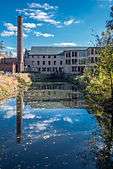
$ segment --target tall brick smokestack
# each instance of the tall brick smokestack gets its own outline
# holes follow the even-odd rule
[[[18,21],[17,36],[17,54],[18,66],[17,70],[18,68],[18,72],[23,72],[24,70],[24,65],[23,50],[23,17],[22,16],[18,16]]]

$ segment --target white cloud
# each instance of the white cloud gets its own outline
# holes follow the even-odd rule
[[[69,117],[64,117],[63,120],[67,122],[72,124],[73,122],[71,118]]]
[[[42,4],[36,3],[30,3],[32,4],[28,4],[29,8],[39,8],[47,10],[54,10],[58,8],[57,6],[52,6],[47,3]]]
[[[4,37],[8,37],[17,36],[17,32],[13,31],[9,31],[5,30],[4,31],[0,33],[1,36]],[[23,36],[25,37],[29,36],[27,34],[23,33]]]
[[[72,16],[71,18],[66,20],[67,21],[62,21],[62,22],[58,19],[57,21],[56,17],[56,13],[58,8],[58,6],[53,6],[47,3],[42,4],[38,3],[31,3],[29,4],[28,4],[27,8],[22,9],[18,9],[15,11],[19,12],[19,13],[24,15],[24,16],[34,20],[39,21],[43,23],[48,23],[53,25],[57,27],[57,28],[61,28],[65,25],[66,26],[76,23],[80,23],[80,21],[75,20]]]
[[[35,19],[35,20],[51,24],[56,26],[60,24],[60,21],[58,21],[54,18],[55,16],[55,10],[59,7],[48,5],[50,4],[45,3],[41,5],[42,4],[34,3],[30,3],[32,4],[28,4],[28,8],[21,9],[17,9],[16,11],[25,16],[29,17],[31,19]],[[52,9],[52,11],[49,10]]]
[[[42,23],[38,23],[37,26],[39,27],[43,25]]]
[[[67,25],[71,25],[75,23],[76,24],[81,22],[79,21],[74,20],[76,19],[70,19],[66,21],[64,21],[64,25],[69,26]]]
[[[51,125],[53,125],[51,124],[55,122],[60,120],[59,119],[59,118],[54,117],[37,123],[31,124],[30,124],[29,128],[31,129],[29,130],[34,130],[38,132],[48,129],[46,128],[50,126]]]
[[[46,38],[50,37],[54,37],[54,34],[46,33],[38,32],[34,32],[34,36],[35,34],[38,38],[39,37],[41,36]]]
[[[60,43],[55,43],[52,45],[57,46],[65,46],[63,47],[68,46],[77,46],[77,44],[73,42],[64,42]]]
[[[33,13],[34,12],[28,13],[28,14],[30,18],[35,19],[39,21],[45,22],[48,23],[55,25],[59,25],[60,23],[60,21],[57,21],[51,17],[53,17],[53,15],[46,13],[48,12],[38,11],[40,10],[36,11]]]
[[[23,119],[34,119],[35,117],[35,115],[33,114],[25,114],[23,117]]]
[[[6,28],[6,30],[3,30],[0,34],[2,37],[6,37],[17,36],[17,26],[16,26],[11,23],[4,23],[4,25]],[[25,23],[24,28],[24,30],[29,30],[27,29],[31,30],[30,29],[35,27],[36,26],[32,23]],[[24,31],[23,36],[26,37],[27,37],[27,35]]]
[[[17,26],[16,26],[11,23],[4,23],[4,25],[7,29],[9,31],[15,31],[16,33],[17,29]]]
[[[8,46],[6,48],[9,50],[15,50],[16,48]]]
[[[17,26],[16,26],[11,23],[4,23],[4,25],[6,28],[7,29],[0,33],[0,35],[3,37],[7,37],[16,36],[17,32]]]
[[[34,23],[23,23],[24,29],[26,31],[31,31],[29,30],[34,29],[38,26]]]
[[[4,31],[0,33],[1,36],[4,37],[8,37],[15,36],[17,34],[13,31],[9,31],[5,30]]]

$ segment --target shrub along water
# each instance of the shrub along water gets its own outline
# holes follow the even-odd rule
[[[87,98],[94,103],[96,103],[102,105],[104,108],[109,107],[113,107],[113,46],[109,44],[110,45],[107,45],[100,50],[99,55],[98,63],[94,66],[96,67],[92,69],[86,69],[85,73],[84,74],[81,78],[81,82],[82,81],[86,84],[85,93]]]
[[[12,75],[4,74],[0,74],[0,100],[5,98],[10,97],[16,96],[19,88],[21,87],[25,88],[27,86],[31,85],[32,81],[31,83],[31,78],[29,74],[25,73],[27,74],[23,73],[19,73],[21,74],[12,74],[14,75],[10,74]]]

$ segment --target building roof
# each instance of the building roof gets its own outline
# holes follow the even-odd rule
[[[77,50],[85,50],[89,48],[87,47],[58,47],[44,46],[35,46],[31,47],[31,49],[29,53],[29,55],[57,55],[63,53],[64,51]]]
[[[17,62],[17,58],[2,58],[1,61],[7,64],[16,64]]]

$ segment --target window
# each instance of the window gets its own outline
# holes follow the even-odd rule
[[[72,52],[72,57],[77,57],[77,52],[72,51],[74,52]]]
[[[46,67],[43,67],[42,70],[43,71],[45,72],[46,71]]]
[[[60,65],[64,64],[63,63],[63,61],[60,61]]]
[[[41,68],[38,68],[39,73],[41,70]]]
[[[56,61],[54,61],[54,65],[56,65]]]
[[[94,49],[91,49],[91,55],[94,55]]]
[[[61,67],[59,67],[59,72],[62,72],[63,70],[63,68]]]
[[[51,72],[51,67],[49,67],[48,69],[47,67],[47,72]]]
[[[67,65],[70,65],[71,64],[71,60],[67,59],[66,62]]]
[[[72,64],[76,64],[77,63],[77,59],[72,59]]]
[[[48,61],[48,65],[51,65],[51,63],[52,62]]]
[[[67,54],[66,52],[66,57],[71,57],[70,52],[68,52]]]
[[[41,62],[37,61],[37,65],[41,64],[39,63]]]
[[[32,61],[32,65],[34,65],[34,63],[36,62]]]
[[[57,71],[57,67],[53,67],[53,72]]]
[[[77,71],[77,67],[73,66],[72,67],[72,72],[76,72]]]
[[[97,56],[96,58],[95,56],[95,62],[99,61],[98,60]]]
[[[72,57],[74,57],[74,52],[72,52]]]
[[[56,55],[54,55],[54,58],[56,58]]]
[[[91,63],[94,63],[94,57],[91,57]]]
[[[45,61],[43,61],[43,65],[45,65]]]
[[[51,58],[51,56],[48,56],[48,58]]]
[[[77,52],[75,52],[75,56],[77,56]]]
[[[42,57],[45,58],[45,56]]]
[[[78,72],[83,73],[85,68],[86,67],[78,67]]]
[[[78,67],[78,72],[82,71],[81,70],[81,67]]]
[[[68,57],[68,53],[66,53],[66,59]]]
[[[34,58],[33,54],[32,57],[33,58]]]

